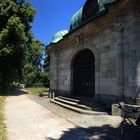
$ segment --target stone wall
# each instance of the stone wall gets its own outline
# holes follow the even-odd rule
[[[107,8],[110,8],[108,13],[94,20],[72,33],[57,44],[58,45],[50,46],[53,48],[50,52],[51,68],[51,79],[50,88],[60,94],[70,95],[72,91],[72,63],[76,55],[79,52],[84,49],[88,49],[92,51],[95,57],[95,92],[96,96],[107,98],[110,96],[112,98],[113,96],[126,97],[134,97],[139,96],[140,88],[140,12],[139,8],[136,3],[129,0],[125,0],[127,1],[120,2],[110,6]]]

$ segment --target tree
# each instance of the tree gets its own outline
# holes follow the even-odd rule
[[[26,63],[31,63],[37,67],[40,68],[41,67],[41,63],[43,52],[43,48],[42,48],[44,45],[42,42],[33,38],[32,42],[28,48],[26,50]]]
[[[22,71],[23,65],[25,61],[25,54],[26,50],[30,45],[32,42],[32,34],[30,30],[31,28],[31,24],[29,23],[33,22],[34,14],[35,16],[35,11],[29,3],[24,0],[0,0],[0,49],[0,89],[7,89],[15,80],[15,82],[19,82],[22,75]]]
[[[44,61],[43,69],[42,78],[42,82],[45,87],[49,87],[50,85],[50,56],[47,54]]]
[[[33,39],[31,45],[26,51],[26,59],[24,67],[24,81],[26,85],[27,86],[31,86],[35,83],[37,82],[41,82],[41,76],[42,66],[41,62],[43,53],[43,48],[41,47],[45,45],[44,44],[38,40]]]

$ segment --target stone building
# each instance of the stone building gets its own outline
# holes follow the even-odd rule
[[[72,16],[69,30],[64,30],[60,31],[55,34],[51,43],[47,46],[47,50],[50,55],[50,71],[51,73],[50,90],[54,91],[57,95],[71,96],[76,96],[95,97],[100,98],[106,100],[114,100],[118,98],[140,97],[140,87],[140,0],[87,0],[83,7],[79,10]]]

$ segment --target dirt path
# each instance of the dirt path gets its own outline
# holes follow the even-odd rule
[[[69,122],[53,113],[48,110],[35,102],[31,100],[25,95],[22,95],[18,96],[13,96],[7,97],[6,104],[6,121],[8,133],[9,140],[48,140],[61,139],[65,134],[67,132],[73,129],[75,130],[75,126]],[[83,137],[82,134],[85,136],[86,134],[83,133],[87,133],[81,130],[81,133],[79,130],[74,132],[77,133],[75,134],[80,133],[81,136],[79,137],[78,135],[78,139],[80,139],[80,137]],[[66,139],[72,139],[74,140],[76,138],[68,137]]]

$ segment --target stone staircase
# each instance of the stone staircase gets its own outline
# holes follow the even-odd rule
[[[77,112],[82,114],[95,115],[104,115],[108,114],[107,110],[104,105],[99,102],[95,100],[89,100],[89,97],[88,99],[82,98],[72,98],[61,96],[57,96],[59,97],[55,97],[55,98],[50,100],[51,102],[66,108]]]

